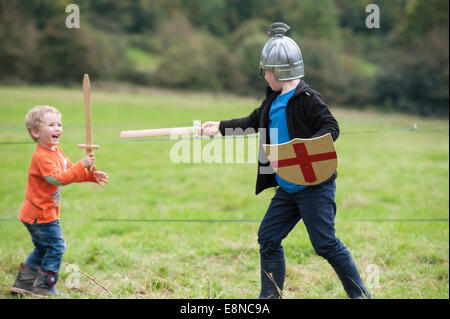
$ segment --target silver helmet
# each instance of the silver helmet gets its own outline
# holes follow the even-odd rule
[[[268,34],[273,37],[264,45],[261,55],[260,64],[260,73],[262,76],[263,70],[273,70],[275,80],[280,81],[285,81],[300,78],[304,76],[304,70],[303,61],[300,49],[294,40],[284,35],[290,28],[288,25],[281,22],[277,22],[270,25],[268,32]]]

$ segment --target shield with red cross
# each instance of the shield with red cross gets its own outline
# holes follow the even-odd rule
[[[337,165],[337,155],[330,132],[317,138],[305,139],[296,138],[288,142],[281,144],[263,144],[264,149],[272,167],[279,176],[285,180],[298,185],[314,185],[319,184],[325,181],[336,171]]]

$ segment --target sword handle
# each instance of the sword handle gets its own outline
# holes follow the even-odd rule
[[[86,169],[90,172],[92,172],[94,170],[95,166],[95,164],[90,166]],[[88,155],[92,150],[90,149],[86,149]]]
[[[86,153],[88,154],[89,153],[93,150],[99,149],[101,147],[98,145],[94,145],[82,144],[78,144],[78,148],[82,149],[86,149]],[[95,167],[95,165],[88,167],[88,171],[92,171]]]

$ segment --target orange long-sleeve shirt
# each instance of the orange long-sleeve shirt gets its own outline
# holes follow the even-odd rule
[[[67,158],[60,147],[56,146],[55,150],[48,149],[38,144],[32,158],[28,174],[28,180],[25,192],[25,197],[20,212],[19,219],[32,225],[37,218],[37,223],[48,223],[59,219],[59,210],[62,190],[62,186],[75,182],[96,182],[92,172],[88,172],[83,166],[81,162],[74,164]]]

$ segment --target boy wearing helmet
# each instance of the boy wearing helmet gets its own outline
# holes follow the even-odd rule
[[[285,275],[285,261],[282,241],[302,218],[305,225],[314,250],[318,255],[326,259],[336,272],[349,298],[371,298],[370,294],[365,287],[350,252],[335,235],[334,221],[336,212],[335,195],[336,188],[335,184],[336,172],[326,181],[318,185],[310,186],[297,185],[284,180],[270,168],[270,164],[263,152],[259,152],[256,194],[270,187],[278,187],[258,230],[258,242],[260,246],[261,280],[261,290],[259,298],[281,298]],[[245,130],[251,128],[260,133],[260,148],[265,144],[281,144],[296,138],[314,138],[330,133],[335,142],[339,134],[339,126],[321,95],[300,79],[304,76],[303,58],[296,42],[284,35],[291,27],[279,22],[271,25],[268,32],[272,37],[265,45],[261,53],[260,71],[269,85],[266,89],[266,96],[261,105],[247,117],[217,122],[205,122],[202,126],[202,134],[212,136],[217,134],[228,135],[238,128]]]

